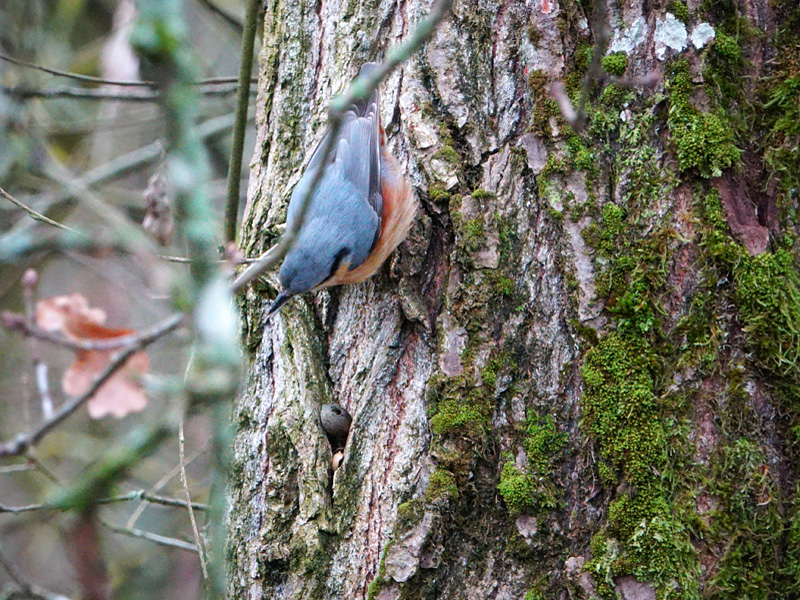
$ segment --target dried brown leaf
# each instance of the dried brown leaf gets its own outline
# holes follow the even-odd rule
[[[103,325],[107,315],[103,310],[91,307],[86,299],[79,294],[42,299],[36,306],[36,321],[39,327],[48,331],[59,331],[69,338],[87,341],[111,339],[134,334],[133,330],[108,328]],[[145,352],[139,352],[130,357],[97,391],[86,403],[90,417],[96,419],[109,415],[120,418],[130,413],[143,410],[147,404],[147,397],[138,380],[149,368],[149,358]],[[62,389],[67,395],[78,395],[85,393],[99,374],[106,369],[116,350],[76,350],[76,357],[62,378]]]

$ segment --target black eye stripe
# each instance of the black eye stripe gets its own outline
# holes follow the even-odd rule
[[[338,251],[334,258],[334,259],[328,278],[329,279],[334,276],[337,271],[341,265],[344,257],[350,254],[350,247],[344,247]]]

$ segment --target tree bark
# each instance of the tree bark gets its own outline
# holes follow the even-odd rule
[[[368,282],[295,298],[270,324],[263,321],[277,278],[255,284],[242,299],[243,335],[251,358],[248,380],[237,405],[229,558],[233,598],[613,598],[784,597],[798,590],[800,527],[795,522],[800,294],[792,241],[798,186],[798,10],[791,2],[743,1],[646,3],[633,0],[609,5],[611,43],[602,74],[589,88],[586,131],[577,135],[562,117],[547,88],[561,80],[576,106],[600,26],[593,23],[591,4],[551,0],[481,2],[461,1],[430,43],[381,86],[382,116],[390,146],[409,174],[421,203],[413,231],[384,268]],[[359,70],[409,33],[430,5],[416,0],[356,3],[271,0],[265,16],[255,154],[241,241],[247,255],[257,255],[276,241],[293,186],[324,128],[326,104]],[[343,464],[330,481],[330,447],[319,424],[320,406],[338,403],[354,416]],[[635,79],[658,72],[655,88],[637,87]]]

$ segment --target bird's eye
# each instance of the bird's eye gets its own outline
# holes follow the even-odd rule
[[[334,258],[332,266],[329,274],[328,279],[332,278],[336,273],[340,267],[343,260],[351,252],[349,247],[344,247],[337,252]]]
[[[340,414],[341,414],[341,412],[338,408],[334,408],[332,409],[337,415]]]

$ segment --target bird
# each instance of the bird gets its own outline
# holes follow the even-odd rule
[[[352,422],[352,418],[348,411],[336,404],[324,404],[320,410],[320,422],[322,427],[325,432],[334,455],[344,451]]]
[[[296,224],[302,200],[312,183],[318,167],[323,168],[323,174],[309,201],[301,228],[281,267],[279,275],[281,290],[269,309],[267,320],[279,311],[288,300],[299,294],[328,287],[361,282],[373,275],[390,254],[407,236],[417,209],[416,196],[394,157],[387,151],[385,133],[380,121],[379,94],[377,88],[368,99],[355,102],[346,110],[331,153],[325,164],[321,164],[325,142],[333,132],[329,129],[313,153],[306,170],[293,191],[287,214],[287,228]],[[367,63],[362,66],[359,77],[366,76],[378,67],[378,63]]]

